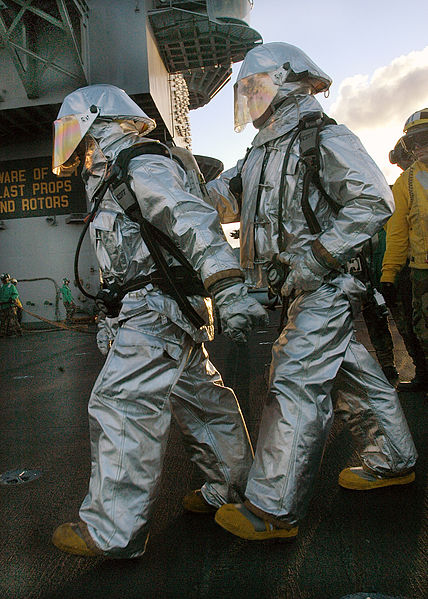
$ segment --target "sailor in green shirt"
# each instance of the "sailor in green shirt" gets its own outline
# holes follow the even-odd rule
[[[76,310],[76,305],[72,296],[69,286],[70,281],[66,278],[64,278],[62,287],[60,289],[62,296],[63,303],[66,311],[66,323],[70,324],[73,323],[73,316]]]
[[[11,336],[22,335],[22,330],[17,319],[16,312],[16,304],[18,297],[18,292],[15,286],[10,281],[10,275],[6,273],[1,275],[2,284],[0,288],[0,336]]]

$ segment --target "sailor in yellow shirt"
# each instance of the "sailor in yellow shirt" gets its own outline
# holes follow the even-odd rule
[[[388,222],[387,227],[386,249],[383,261],[381,283],[383,296],[393,298],[395,291],[394,283],[397,275],[408,259],[411,270],[413,315],[413,326],[424,352],[426,366],[425,371],[425,388],[428,388],[428,242],[428,107],[414,113],[407,119],[404,129],[405,134],[402,138],[407,150],[413,154],[415,162],[399,176],[392,189],[395,202],[395,211]]]
[[[19,325],[21,325],[22,320],[23,306],[19,296],[18,296],[15,301],[16,305],[16,315]],[[16,278],[12,278],[11,282],[17,289],[17,286],[18,282]]]
[[[427,368],[424,353],[419,340],[414,330],[411,316],[412,312],[412,293],[411,270],[409,266],[409,257],[406,263],[396,276],[394,285],[387,283],[381,283],[382,287],[392,288],[392,297],[385,298],[388,307],[414,366],[415,375],[409,380],[400,380],[396,388],[400,392],[417,392],[426,390],[426,372]],[[392,164],[397,164],[402,171],[406,170],[416,161],[412,152],[407,152],[402,136],[389,154],[389,159]],[[384,231],[384,245],[381,258],[380,271],[382,266],[382,262],[386,247],[386,225]]]

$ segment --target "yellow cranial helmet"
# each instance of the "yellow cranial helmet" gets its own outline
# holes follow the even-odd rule
[[[418,131],[424,129],[428,129],[428,107],[423,109],[415,112],[411,115],[409,117],[406,121],[403,131],[408,134],[411,132],[416,131],[416,128],[418,128]]]
[[[412,152],[418,148],[423,148],[428,147],[428,108],[424,108],[424,109],[414,112],[406,121],[404,128],[405,135],[403,137],[403,141],[407,151]]]

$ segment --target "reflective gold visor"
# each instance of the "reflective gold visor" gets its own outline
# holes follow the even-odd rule
[[[247,123],[255,121],[265,113],[275,97],[279,88],[272,80],[268,73],[257,73],[242,79],[235,84],[234,89],[235,96],[234,99],[234,127],[237,132],[242,131]]]
[[[99,110],[93,112],[89,111],[86,113],[65,116],[53,122],[53,142],[52,169],[55,174],[59,174],[61,170],[61,166],[68,161],[79,144],[86,134],[99,113]]]

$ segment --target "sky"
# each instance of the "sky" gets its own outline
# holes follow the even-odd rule
[[[406,118],[415,111],[428,106],[428,35],[427,22],[428,10],[426,0],[413,0],[409,2],[389,0],[302,0],[291,2],[287,0],[254,0],[254,6],[250,16],[250,26],[261,34],[264,42],[282,41],[298,46],[325,72],[333,79],[329,97],[319,93],[316,97],[327,114],[347,126],[359,137],[369,153],[381,169],[390,185],[394,182],[402,170],[389,163],[388,155],[401,135]],[[233,127],[233,89],[240,63],[233,64],[232,80],[206,106],[190,112],[193,153],[215,157],[223,162],[226,169],[232,167],[245,153],[257,131],[250,123],[242,133],[235,133]]]

